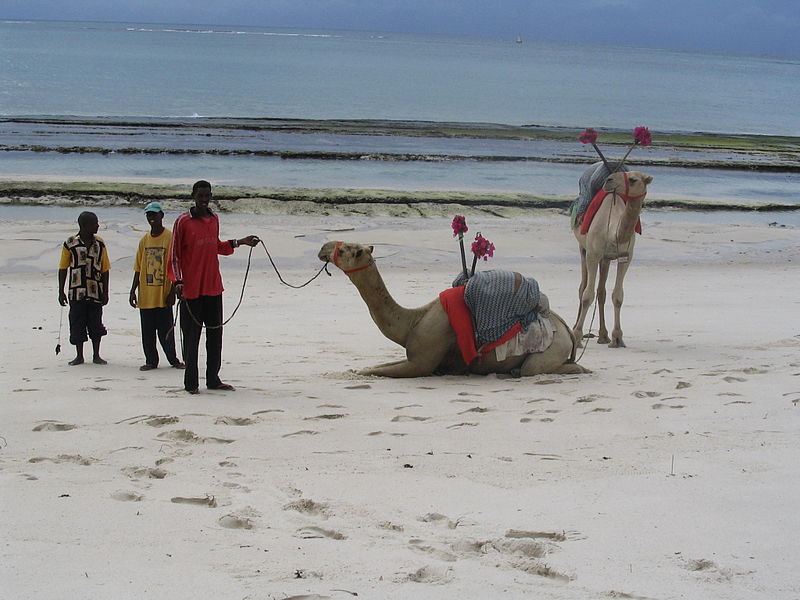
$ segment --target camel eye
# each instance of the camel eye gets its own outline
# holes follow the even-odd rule
[[[360,249],[358,250],[357,251],[355,255],[357,259],[358,258],[363,254],[363,250],[361,249]]]
[[[638,180],[635,178],[629,178],[629,182],[632,183],[636,183]]]

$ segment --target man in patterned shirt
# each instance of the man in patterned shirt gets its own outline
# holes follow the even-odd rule
[[[76,348],[76,357],[67,364],[74,366],[84,363],[83,347],[87,339],[91,339],[93,347],[93,363],[103,365],[108,364],[99,354],[101,337],[108,333],[102,322],[103,307],[108,303],[110,263],[103,240],[96,236],[99,227],[98,218],[94,213],[86,211],[78,216],[79,234],[69,237],[63,244],[58,272],[59,292],[59,303],[63,306],[69,305],[70,341]],[[68,279],[68,294],[63,290]]]

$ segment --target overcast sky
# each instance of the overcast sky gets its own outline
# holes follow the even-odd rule
[[[35,19],[111,21],[260,26],[268,27],[316,28],[445,34],[464,34],[572,41],[586,41],[677,48],[723,50],[800,56],[800,0],[0,0],[0,19]]]

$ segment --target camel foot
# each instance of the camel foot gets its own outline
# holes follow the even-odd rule
[[[577,363],[572,362],[568,362],[561,365],[554,373],[557,374],[582,374],[591,373],[590,370]]]
[[[600,335],[602,336],[598,336],[597,341],[598,344],[608,344],[612,341],[611,340],[607,335],[604,336]]]
[[[626,347],[626,345],[622,339],[614,339],[609,345],[610,348],[621,348]]]

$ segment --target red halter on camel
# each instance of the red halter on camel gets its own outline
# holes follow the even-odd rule
[[[341,269],[345,274],[348,274],[360,271],[374,265],[374,260],[370,260],[370,262],[363,266],[352,269],[345,269],[341,267],[338,263],[339,253],[339,249],[343,242],[336,242],[334,250],[332,257],[332,261],[334,265]]]

